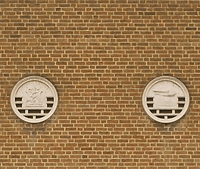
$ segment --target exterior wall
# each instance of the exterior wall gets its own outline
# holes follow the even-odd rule
[[[199,0],[62,0],[0,0],[0,138],[0,168],[5,169],[101,169],[198,169],[200,165],[200,105],[200,56],[200,7]],[[163,124],[151,120],[144,110],[142,104],[142,94],[145,87],[151,79],[163,75],[174,76],[183,82],[189,91],[191,99],[189,109],[185,116],[175,123]],[[38,75],[46,78],[54,84],[58,92],[59,100],[57,109],[51,118],[42,123],[30,124],[22,121],[13,112],[10,105],[10,98],[11,90],[18,81],[31,75]]]

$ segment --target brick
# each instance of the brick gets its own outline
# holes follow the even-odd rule
[[[116,169],[167,169],[174,168],[178,169],[195,168],[199,165],[199,138],[198,133],[199,129],[199,89],[200,85],[199,78],[199,44],[200,40],[199,21],[199,1],[169,0],[77,0],[0,0],[1,11],[0,36],[0,114],[0,168],[11,169],[17,168],[38,169],[60,169],[68,167],[70,169],[103,169],[107,168]],[[160,124],[150,119],[144,111],[141,101],[143,90],[150,80],[160,75],[169,75],[179,78],[187,87],[190,94],[190,107],[186,115],[177,122],[170,124]],[[58,92],[59,100],[58,108],[51,118],[41,124],[31,124],[21,121],[12,111],[10,105],[10,93],[15,84],[21,79],[31,75],[38,75],[49,79],[55,86]]]

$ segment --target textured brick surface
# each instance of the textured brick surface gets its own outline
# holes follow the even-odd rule
[[[200,56],[200,7],[199,0],[62,0],[0,0],[0,7],[0,151],[0,168],[5,169],[122,169],[198,169],[200,165],[200,113]],[[169,75],[178,78],[187,86],[191,99],[189,110],[181,120],[172,124],[161,124],[151,120],[143,110],[141,98],[143,90],[149,81],[160,75]],[[43,123],[35,124],[29,124],[22,121],[11,111],[10,100],[11,90],[19,80],[30,75],[38,75],[46,78],[54,84],[59,94],[59,105],[54,115],[48,120]]]

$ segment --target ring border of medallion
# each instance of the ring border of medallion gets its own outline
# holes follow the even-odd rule
[[[190,99],[189,93],[188,90],[182,82],[176,78],[171,76],[160,76],[155,78],[148,83],[143,92],[142,99],[142,101],[143,107],[146,113],[154,120],[161,123],[171,123],[176,121],[183,117],[187,111],[189,107]],[[166,119],[159,118],[157,117],[150,111],[148,106],[147,105],[147,97],[148,93],[153,86],[160,82],[164,82],[162,81],[168,81],[174,83],[178,86],[180,87],[183,92],[185,96],[185,104],[181,112],[176,116],[172,118]]]
[[[56,109],[58,104],[58,95],[56,90],[54,86],[50,81],[43,77],[39,76],[28,76],[30,77],[26,77],[17,82],[15,86],[14,86],[12,90],[11,95],[10,101],[12,109],[17,116],[22,120],[29,123],[38,123],[43,122],[52,116]],[[17,93],[17,92],[26,82],[37,81],[44,84],[49,87],[49,88],[52,92],[54,97],[54,102],[52,108],[48,114],[47,114],[43,117],[34,119],[28,118],[22,115],[18,110],[15,104],[15,97]]]

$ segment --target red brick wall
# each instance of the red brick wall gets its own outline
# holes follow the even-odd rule
[[[200,165],[200,113],[200,55],[200,4],[198,0],[64,0],[0,0],[0,7],[0,151],[0,168],[5,169],[110,169],[198,169]],[[191,102],[187,113],[180,121],[170,124],[161,124],[150,119],[142,107],[142,93],[149,80],[162,75],[168,75],[173,76],[181,80],[189,90]],[[43,123],[31,124],[21,121],[13,112],[10,105],[10,96],[12,88],[21,79],[31,75],[38,75],[46,78],[54,84],[58,92],[59,98],[59,105],[53,116]]]

